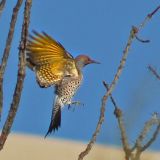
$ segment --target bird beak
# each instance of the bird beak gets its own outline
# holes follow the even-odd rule
[[[90,63],[100,64],[100,62],[94,60],[90,60],[91,61],[88,63],[92,64]]]

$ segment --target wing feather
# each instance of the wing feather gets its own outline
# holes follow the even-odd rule
[[[27,49],[27,60],[29,64],[28,66],[32,67],[36,73],[38,83],[43,87],[47,87],[51,85],[57,84],[58,82],[62,80],[66,73],[69,74],[73,74],[77,75],[78,71],[77,71],[74,59],[71,54],[68,53],[62,45],[47,34],[44,32],[41,34],[35,31],[33,31],[34,35],[30,35],[30,39],[28,40]],[[69,68],[69,63],[73,68],[73,72],[70,66]]]

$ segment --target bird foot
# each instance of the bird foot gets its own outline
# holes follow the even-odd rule
[[[70,102],[72,103],[68,105],[68,109],[69,109],[73,106],[71,105],[78,106],[84,106],[84,104],[78,101],[72,101],[74,102]],[[73,112],[75,109],[75,107],[73,107]]]
[[[72,103],[71,101],[71,105],[80,106],[84,106],[84,104],[79,101],[73,101]]]

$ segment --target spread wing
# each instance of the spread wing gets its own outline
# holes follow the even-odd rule
[[[74,59],[73,59],[72,55],[70,55],[60,43],[55,41],[55,40],[45,33],[40,34],[34,31],[34,36],[30,34],[30,39],[28,40],[27,49],[27,58],[28,66],[33,70],[36,72],[37,81],[41,87],[47,87],[51,85],[58,84],[62,79],[65,75],[76,74],[74,75],[78,74],[77,71]]]

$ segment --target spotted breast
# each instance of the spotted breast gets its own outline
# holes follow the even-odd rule
[[[66,77],[68,78],[63,79],[63,80],[60,85],[57,86],[56,91],[56,95],[58,95],[58,98],[62,106],[64,105],[71,104],[72,102],[72,98],[81,84],[82,80],[82,77],[70,78]]]

